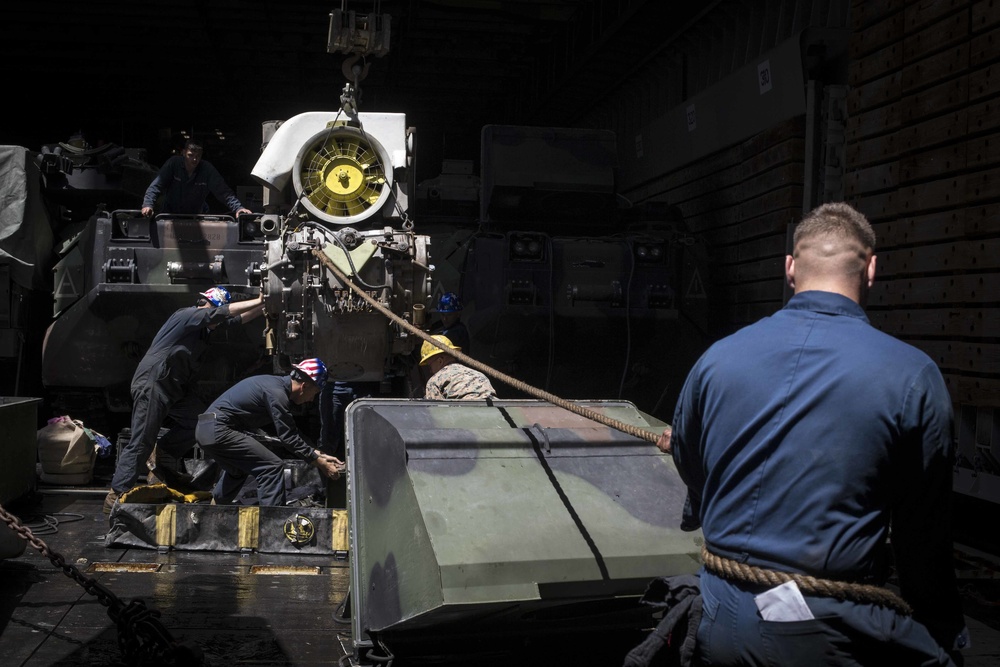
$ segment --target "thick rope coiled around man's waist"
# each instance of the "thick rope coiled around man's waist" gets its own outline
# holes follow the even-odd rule
[[[703,544],[701,554],[704,565],[712,573],[726,580],[772,587],[791,581],[795,582],[801,591],[806,594],[828,597],[856,602],[869,603],[891,608],[904,615],[912,615],[912,609],[909,604],[893,591],[879,586],[823,579],[806,575],[770,570],[746,564],[711,553]]]

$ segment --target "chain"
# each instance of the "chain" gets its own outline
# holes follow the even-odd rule
[[[89,594],[96,597],[101,605],[107,608],[108,616],[116,623],[118,634],[118,644],[126,663],[130,665],[203,665],[203,655],[200,647],[194,644],[176,641],[159,619],[160,611],[148,609],[142,600],[134,599],[126,604],[109,589],[93,578],[84,575],[77,567],[67,562],[62,555],[54,551],[15,516],[9,513],[0,504],[0,518],[16,533]]]
[[[660,434],[607,416],[596,411],[579,405],[527,384],[468,356],[459,350],[447,347],[431,336],[397,315],[366,293],[345,275],[323,251],[314,248],[313,253],[340,281],[360,296],[379,312],[411,333],[443,350],[463,364],[480,371],[521,391],[602,424],[655,444]]]

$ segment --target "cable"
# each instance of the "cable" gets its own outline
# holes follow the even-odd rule
[[[391,285],[386,284],[378,286],[372,286],[362,280],[358,271],[354,264],[349,251],[344,243],[335,233],[332,237],[336,243],[344,253],[353,274],[357,282],[366,288],[373,291],[380,290],[391,290]]]
[[[36,535],[54,534],[58,532],[59,523],[68,523],[83,520],[85,515],[74,513],[60,513],[62,512],[43,515],[36,519],[23,522]],[[60,521],[59,517],[69,517],[66,520]]]
[[[337,607],[333,615],[333,622],[339,625],[351,625],[351,619],[343,614],[350,599],[351,592],[349,586],[348,588],[345,597]]]
[[[366,658],[375,662],[380,663],[388,667],[390,667],[395,657],[394,655],[380,638],[375,638],[375,642],[378,644],[379,648],[383,651],[384,655],[374,655],[372,651],[370,651],[366,654]]]
[[[631,286],[634,274],[635,264],[635,254],[631,239],[627,239],[626,243],[631,259],[630,269],[628,281],[626,287],[626,310],[625,314],[626,326],[626,349],[625,362],[619,387],[618,398],[621,400],[625,381],[628,371],[631,352],[631,327],[630,304]]]
[[[545,385],[545,389],[549,390],[551,383],[551,378],[554,364],[555,348],[555,329],[554,312],[555,308],[554,279],[554,267],[555,261],[552,255],[553,250],[550,237],[546,237],[546,242],[548,245],[547,251],[549,254],[549,290],[548,288],[549,300],[548,308],[549,314],[549,333],[548,362]]]
[[[352,273],[355,277],[358,283],[367,289],[374,291],[391,289],[391,285],[381,285],[377,286],[371,285],[362,280],[351,256],[349,251],[337,232],[335,232],[320,224],[312,220],[308,220],[300,223],[293,231],[297,231],[303,227],[308,227],[313,228],[320,232],[329,240],[331,240],[338,245],[345,255]]]
[[[490,367],[458,350],[446,346],[428,334],[398,316],[355,285],[324,253],[314,249],[313,253],[341,282],[348,286],[370,305],[389,319],[411,334],[451,355],[463,364],[480,371],[518,390],[592,420],[654,444],[659,437],[658,433],[609,417],[594,410],[581,406],[539,389]]]
[[[651,412],[654,415],[658,412],[661,405],[671,384],[668,382],[664,387],[658,399]]]

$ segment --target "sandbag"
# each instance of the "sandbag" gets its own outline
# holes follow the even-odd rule
[[[71,419],[68,415],[50,419],[47,425],[37,431],[38,456],[41,467],[40,479],[46,484],[66,484],[73,485],[89,483],[93,476],[94,463],[101,445],[98,439],[104,437],[84,426],[83,421]]]

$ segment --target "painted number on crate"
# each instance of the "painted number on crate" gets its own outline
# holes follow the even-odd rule
[[[769,92],[772,88],[772,78],[769,60],[766,60],[758,64],[758,81],[760,95]]]

